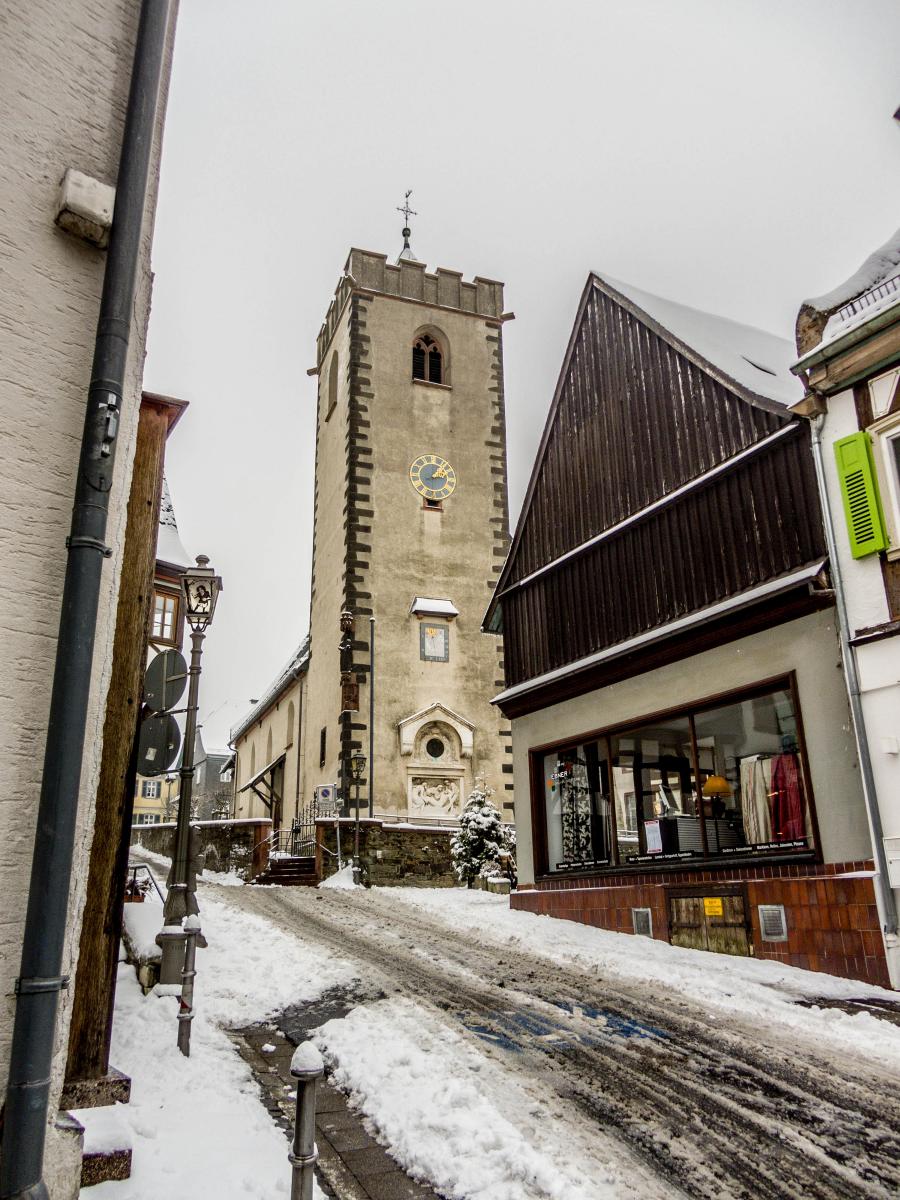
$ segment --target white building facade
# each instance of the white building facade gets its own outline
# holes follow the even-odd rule
[[[793,369],[807,384],[807,397],[794,409],[811,418],[820,466],[820,486],[834,544],[832,575],[845,609],[843,648],[851,704],[856,703],[856,733],[874,850],[876,894],[892,986],[900,988],[900,942],[897,935],[897,910],[900,903],[900,231],[871,256],[851,278],[827,295],[804,303],[797,321],[797,346],[801,357]]]

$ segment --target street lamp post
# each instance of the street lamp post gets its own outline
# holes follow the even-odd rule
[[[364,754],[358,752],[351,757],[351,762],[355,794],[354,850],[352,871],[354,884],[358,886],[361,882],[360,851],[360,811],[359,790],[366,766],[366,758]]]
[[[175,953],[177,942],[182,988],[178,1018],[178,1047],[186,1057],[190,1051],[190,1025],[193,1015],[194,954],[200,933],[199,910],[194,892],[189,885],[192,791],[202,644],[213,616],[222,581],[208,565],[210,559],[200,554],[196,566],[182,574],[183,601],[186,621],[190,625],[192,645],[187,706],[173,862],[164,912],[165,926],[164,949],[170,945]],[[181,937],[172,937],[173,926],[184,929]]]

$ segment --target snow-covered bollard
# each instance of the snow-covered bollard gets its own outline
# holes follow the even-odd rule
[[[194,1015],[193,1002],[196,948],[201,932],[199,916],[191,914],[185,918],[183,928],[186,941],[181,995],[179,1003],[177,1044],[184,1057],[190,1056],[191,1023]]]
[[[296,1048],[291,1063],[291,1074],[296,1080],[296,1108],[293,1147],[288,1157],[292,1167],[291,1200],[313,1200],[314,1167],[318,1156],[315,1141],[316,1098],[317,1084],[324,1072],[324,1064],[321,1053],[311,1042],[303,1042]]]

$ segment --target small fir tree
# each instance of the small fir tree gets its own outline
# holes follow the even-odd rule
[[[477,783],[460,817],[460,827],[451,840],[451,855],[457,877],[471,889],[476,878],[503,874],[499,856],[504,852],[512,853],[515,846],[515,833],[503,825],[497,808],[489,798],[492,793]]]

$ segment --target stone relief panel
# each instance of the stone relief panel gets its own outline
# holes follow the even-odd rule
[[[460,811],[460,780],[455,778],[425,777],[413,775],[410,781],[409,811],[411,816],[419,817],[424,816],[457,816]]]

